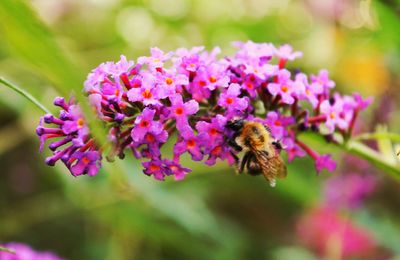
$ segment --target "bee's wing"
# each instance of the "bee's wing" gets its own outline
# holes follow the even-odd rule
[[[267,152],[263,151],[259,151],[255,153],[258,162],[261,168],[262,172],[264,176],[269,182],[271,186],[275,186],[275,179],[278,178],[285,178],[287,174],[287,171],[286,166],[284,162],[281,157],[277,154],[270,156]]]

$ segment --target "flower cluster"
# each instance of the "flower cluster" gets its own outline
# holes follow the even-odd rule
[[[131,151],[135,157],[143,160],[144,173],[160,180],[171,174],[179,181],[191,170],[181,166],[180,159],[184,153],[189,153],[192,159],[212,166],[219,159],[234,164],[237,156],[228,144],[227,139],[231,135],[225,126],[231,119],[242,118],[248,120],[256,120],[268,125],[274,138],[281,142],[290,162],[296,157],[308,155],[314,160],[318,172],[325,168],[331,171],[335,169],[336,165],[329,155],[321,155],[297,139],[298,133],[310,130],[331,138],[336,131],[345,137],[350,135],[359,111],[365,109],[372,100],[364,100],[357,94],[350,96],[342,96],[337,93],[331,93],[336,84],[330,80],[326,69],[312,76],[286,68],[287,62],[303,56],[300,52],[293,51],[289,44],[278,47],[267,43],[255,43],[250,41],[234,43],[238,50],[234,55],[218,59],[219,47],[210,52],[204,51],[203,47],[195,47],[191,49],[180,49],[166,53],[157,48],[151,48],[151,56],[138,58],[136,62],[127,60],[123,55],[117,63],[107,62],[100,65],[89,74],[84,86],[84,91],[97,113],[97,118],[103,122],[108,131],[108,135],[112,147],[105,158],[112,160],[114,156],[124,158],[126,151]],[[45,161],[52,166],[60,158],[75,176],[83,174],[95,175],[100,167],[101,154],[106,153],[104,148],[97,147],[75,102],[65,103],[62,98],[57,98],[55,104],[61,106],[62,110],[59,117],[47,115],[41,119],[41,123],[37,130],[43,144],[45,140],[56,137],[60,139],[48,145],[55,153]],[[172,158],[165,158],[159,150],[168,140],[175,140]],[[52,128],[43,128],[43,122],[55,126]]]
[[[29,246],[21,243],[11,242],[13,243],[8,243],[3,246],[11,251],[10,252],[6,251],[2,252],[0,250],[0,259],[5,260],[57,260],[61,260],[61,258],[51,252],[38,252],[33,249]]]

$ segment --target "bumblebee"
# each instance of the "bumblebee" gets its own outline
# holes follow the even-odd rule
[[[273,188],[276,184],[276,178],[285,178],[287,174],[287,169],[285,164],[280,155],[282,148],[280,142],[273,139],[269,127],[261,123],[253,121],[248,121],[241,119],[234,120],[227,123],[226,127],[234,132],[232,137],[228,139],[229,145],[238,152],[243,151],[244,155],[240,161],[237,157],[238,167],[238,172],[241,173],[246,169],[248,174],[253,175],[258,175],[263,174],[266,179]]]

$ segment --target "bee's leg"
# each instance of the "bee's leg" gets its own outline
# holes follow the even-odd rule
[[[252,153],[250,152],[246,152],[246,153],[243,157],[241,161],[239,169],[239,173],[242,173],[244,170],[245,165],[248,163],[249,159],[252,155]]]
[[[239,162],[239,158],[238,157],[234,152],[230,151],[230,153],[234,159],[236,164],[240,163]]]
[[[256,176],[262,173],[261,167],[259,163],[258,163],[254,154],[252,153],[249,158],[246,165],[247,170],[248,174],[255,176]]]
[[[229,139],[228,142],[228,144],[232,147],[238,152],[242,151],[242,147],[241,147],[237,144],[235,140],[231,139]]]
[[[273,141],[271,144],[278,150],[282,150],[283,149],[282,146],[281,142],[278,140],[277,141]]]

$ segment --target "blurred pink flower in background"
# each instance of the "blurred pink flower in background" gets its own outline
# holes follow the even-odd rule
[[[375,251],[376,247],[374,240],[370,235],[367,230],[357,226],[349,219],[347,219],[332,208],[322,206],[313,209],[300,219],[297,226],[297,232],[299,237],[304,244],[316,251],[316,253],[322,256],[335,256],[347,259],[350,257],[370,256]]]
[[[28,245],[16,242],[12,242],[10,243],[4,244],[4,247],[8,249],[13,251],[15,253],[3,251],[5,252],[0,252],[0,259],[3,260],[59,260],[63,259],[59,257],[58,256],[51,252],[40,252],[36,251],[29,246]]]
[[[331,178],[325,183],[324,192],[325,205],[329,207],[335,208],[342,207],[352,209],[360,207],[366,197],[374,192],[376,185],[376,178],[371,175],[362,175],[358,173],[349,173],[351,174],[339,175]]]

